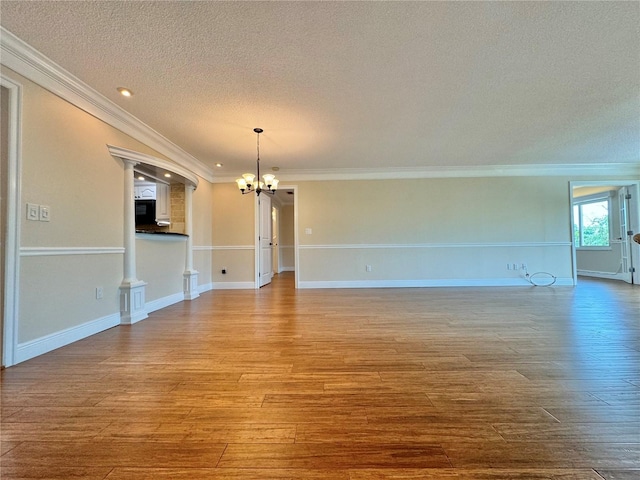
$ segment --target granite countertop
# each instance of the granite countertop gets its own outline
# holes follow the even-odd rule
[[[136,230],[136,233],[148,234],[159,235],[166,235],[181,236],[186,237],[187,235],[182,233],[174,232],[163,231],[147,230]]]

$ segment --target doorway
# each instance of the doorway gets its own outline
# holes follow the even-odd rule
[[[640,230],[640,210],[638,182],[612,181],[601,181],[597,182],[570,182],[571,202],[572,248],[575,284],[579,276],[603,278],[623,281],[632,284],[640,283],[638,270],[640,259],[640,246],[633,242],[632,236]]]
[[[281,186],[273,197],[269,196],[267,202],[262,202],[264,195],[260,195],[256,209],[256,230],[258,234],[256,238],[256,289],[269,284],[273,275],[285,272],[292,272],[294,277],[294,286],[298,288],[297,266],[298,262],[297,211],[297,186]],[[271,272],[271,276],[268,281],[264,274],[265,270]],[[271,265],[267,266],[266,257],[269,256]],[[270,235],[270,246],[266,241],[267,235]]]

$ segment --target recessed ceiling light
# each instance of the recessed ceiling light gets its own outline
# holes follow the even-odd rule
[[[215,166],[221,168],[219,167],[223,167],[223,164],[221,163],[216,163]]]
[[[280,168],[276,166],[277,167],[272,167],[272,171],[279,171],[280,169]]]
[[[169,178],[171,177],[171,174],[170,173],[166,173],[165,172],[164,177]]]
[[[120,94],[126,97],[131,97],[133,94],[134,93],[130,90],[124,87],[118,87],[117,90]]]
[[[139,180],[144,181],[145,179],[145,177],[141,175],[140,175],[136,178]]]

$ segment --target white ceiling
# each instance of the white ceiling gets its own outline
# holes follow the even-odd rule
[[[1,25],[207,165],[220,177],[232,177],[255,168],[255,127],[264,128],[260,143],[263,171],[277,165],[281,178],[307,172],[409,171],[413,169],[501,166],[640,163],[640,2],[365,2],[47,1],[1,0]],[[128,100],[117,93],[119,85],[132,89],[135,95]],[[213,169],[216,162],[224,163],[223,169]]]

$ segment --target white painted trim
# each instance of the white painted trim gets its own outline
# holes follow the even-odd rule
[[[198,290],[201,294],[209,291],[213,289],[214,288],[213,283],[214,282],[209,282],[209,283],[198,285]]]
[[[8,157],[6,191],[6,233],[4,249],[5,259],[4,282],[4,303],[2,340],[3,344],[3,365],[8,367],[18,363],[16,359],[18,340],[19,298],[20,246],[21,217],[20,212],[21,207],[22,161],[22,85],[4,76],[0,76],[0,85],[9,91],[8,111]]]
[[[145,301],[145,307],[147,314],[161,309],[174,304],[184,301],[184,292],[180,292],[167,296],[148,302]]]
[[[22,257],[44,256],[75,255],[91,255],[114,254],[124,254],[124,247],[23,247],[19,250]]]
[[[120,317],[118,312],[110,315],[72,327],[26,342],[19,344],[16,351],[16,363],[22,362],[70,344],[116,326],[120,325]]]
[[[0,59],[4,65],[88,113],[150,147],[203,178],[212,181],[214,176],[212,169],[170,141],[147,125],[101,94],[4,28],[0,26]]]
[[[577,276],[583,276],[597,278],[617,280],[625,281],[620,272],[613,273],[609,272],[591,271],[589,270],[577,269]]]
[[[295,267],[282,267],[280,273],[285,272],[293,272],[295,271]]]
[[[278,176],[281,181],[325,181],[358,180],[408,179],[427,178],[465,178],[488,177],[516,177],[563,176],[636,176],[640,174],[640,166],[636,163],[607,163],[603,164],[556,164],[510,165],[459,166],[439,167],[396,167],[392,168],[364,169],[355,168],[347,169],[322,169],[279,172]],[[217,177],[211,183],[233,183],[235,177]],[[279,185],[279,189],[285,188]]]
[[[298,192],[298,186],[294,184],[282,184],[278,186],[280,190],[293,190],[293,204],[294,224],[293,228],[294,238],[294,265],[292,270],[289,270],[290,266],[286,268],[286,271],[290,271],[299,272],[299,250],[300,246],[298,233],[299,229],[299,221],[298,216],[299,206],[298,201],[299,197]],[[299,275],[295,274],[295,289],[299,288]],[[289,248],[289,244],[283,247]],[[284,267],[281,271],[285,271]]]
[[[480,279],[441,279],[399,280],[352,281],[299,281],[299,288],[304,289],[337,289],[360,288],[416,288],[439,287],[529,287],[533,286],[523,278],[484,278]],[[553,286],[574,286],[572,278],[558,278]]]
[[[199,295],[199,291],[198,278],[199,272],[195,270],[186,270],[183,274],[183,299],[187,301],[191,301],[196,299]]]
[[[246,289],[255,290],[255,282],[251,281],[246,282],[212,282],[212,290],[225,290]]]
[[[400,249],[423,248],[499,248],[512,247],[516,248],[531,247],[571,247],[572,242],[507,242],[503,243],[444,243],[422,244],[339,244],[317,245],[300,245],[298,249],[303,249],[307,250],[314,249]]]
[[[173,172],[183,177],[190,182],[193,187],[197,188],[199,181],[196,175],[189,170],[181,166],[153,156],[124,148],[110,145],[106,145],[110,154],[125,161],[126,160],[139,164],[139,163],[151,165]]]

